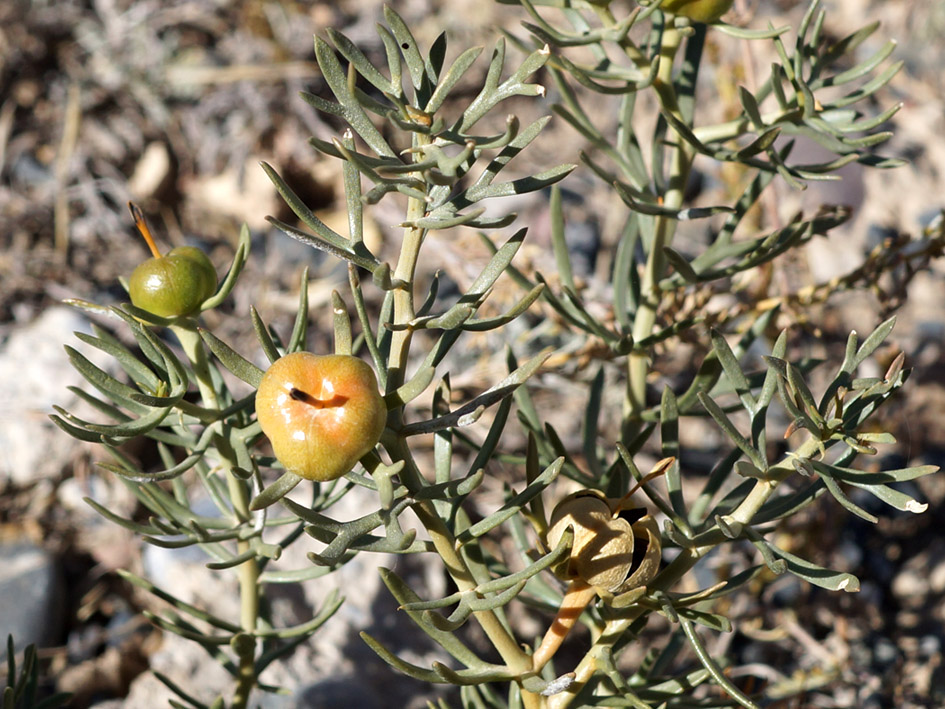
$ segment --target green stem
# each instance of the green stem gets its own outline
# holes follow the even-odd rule
[[[244,709],[249,706],[250,695],[257,682],[254,660],[256,643],[252,635],[248,634],[237,638],[237,643],[234,643],[239,662],[237,677],[237,684],[233,694],[233,698],[230,706],[234,709]],[[255,559],[251,561],[255,567]],[[240,569],[247,565],[243,564]]]
[[[650,63],[645,55],[631,38],[627,34],[619,43],[619,45],[629,59],[634,63],[636,67],[642,71],[647,71]],[[604,26],[612,29],[619,23],[608,5],[601,5],[594,3],[592,8]]]
[[[429,534],[434,547],[459,591],[470,591],[477,587],[478,583],[459,551],[459,546],[455,537],[437,513],[432,501],[419,500],[411,507]],[[492,610],[474,612],[473,615],[509,669],[518,676],[532,673],[532,661]],[[420,489],[424,484],[422,476],[404,439],[398,439],[392,442],[388,450],[393,460],[403,460],[405,464],[401,475],[408,490]],[[523,690],[523,699],[526,709],[540,709],[543,698]]]
[[[183,321],[170,328],[178,339],[186,355],[191,363],[202,402],[204,407],[212,409],[219,409],[219,399],[214,387],[206,351],[195,325],[192,321]]]
[[[255,634],[259,613],[259,567],[256,557],[252,557],[238,567],[238,579],[240,590],[240,626],[249,635]],[[255,656],[255,640],[250,651],[239,654],[239,677],[232,704],[233,709],[244,709],[248,706],[249,696],[257,681],[254,662]],[[250,548],[249,541],[240,541],[237,545],[237,554],[245,553]]]
[[[750,119],[746,115],[724,123],[693,128],[694,135],[704,144],[732,140],[755,130]],[[798,108],[790,108],[761,114],[761,121],[764,126],[770,126],[784,120],[797,113]]]
[[[394,281],[400,281],[401,285],[393,292],[393,322],[400,325],[409,323],[415,317],[414,298],[414,282],[419,253],[427,230],[411,226],[405,226],[399,257],[393,275]],[[388,362],[387,393],[394,391],[405,382],[406,370],[412,331],[409,327],[392,333],[390,354]],[[410,223],[423,217],[426,209],[425,201],[418,198],[409,198],[405,222]],[[430,142],[429,135],[415,134],[414,144],[418,147]]]
[[[640,300],[631,330],[634,343],[651,336],[655,325],[661,297],[659,282],[665,271],[664,248],[670,245],[675,233],[677,220],[661,216],[655,218],[654,234],[641,281]],[[646,406],[646,381],[649,370],[649,353],[643,349],[634,349],[628,357],[628,379],[624,410],[624,439],[629,439]],[[663,109],[682,120],[674,87],[672,73],[674,60],[680,46],[681,36],[675,28],[669,27],[664,31],[657,76],[653,84]],[[679,135],[675,135],[675,140],[670,140],[670,174],[662,205],[671,210],[681,209],[691,168],[692,151]]]
[[[206,349],[193,322],[187,321],[171,327],[191,363],[204,408],[219,410],[220,400],[214,387]],[[238,465],[226,435],[225,431],[219,435],[216,448],[226,477],[229,496],[233,506],[233,525],[245,524],[251,520],[249,492],[248,485],[231,471]],[[239,565],[238,574],[240,593],[240,626],[250,637],[255,633],[259,614],[258,560],[254,557]],[[245,709],[248,705],[250,694],[257,681],[254,664],[255,642],[248,643],[237,652],[239,659],[238,679],[231,705],[232,709]],[[237,555],[250,550],[250,541],[242,540],[237,543]]]
[[[455,537],[437,513],[432,501],[418,501],[413,508],[419,519],[430,535],[433,545],[460,591],[475,589],[477,582],[461,554]],[[393,322],[399,325],[408,324],[414,317],[414,282],[419,253],[426,233],[424,229],[406,226],[404,232],[399,258],[392,278],[402,283],[393,293]],[[473,615],[508,667],[517,674],[530,673],[532,666],[531,659],[518,644],[493,611],[477,611]],[[412,331],[407,328],[392,332],[388,365],[387,392],[394,391],[405,381]],[[405,464],[401,476],[408,489],[419,490],[425,483],[405,439],[398,438],[390,443],[388,451],[393,461],[402,460]],[[411,198],[408,203],[405,222],[409,223],[423,217],[427,204],[421,199]],[[538,709],[541,705],[539,697],[523,691],[523,699],[528,709]],[[416,133],[414,144],[420,146],[430,141],[428,136]],[[402,416],[402,411],[393,411],[392,422],[396,426]]]

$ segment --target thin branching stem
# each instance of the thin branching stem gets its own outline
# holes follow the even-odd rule
[[[654,236],[641,281],[641,297],[632,328],[632,337],[636,343],[652,335],[662,295],[658,285],[665,271],[664,248],[671,244],[677,224],[676,220],[666,216],[655,216]],[[626,426],[635,426],[646,407],[646,381],[649,370],[649,352],[635,350],[629,354],[627,362],[628,379],[624,417]],[[673,62],[680,46],[681,34],[674,28],[667,28],[663,35],[658,72],[654,85],[664,110],[682,120],[672,82]],[[661,205],[671,210],[679,210],[683,203],[685,186],[688,180],[692,161],[691,147],[670,127],[675,139],[671,143],[669,181]]]
[[[414,278],[420,252],[427,230],[411,225],[425,215],[426,205],[423,199],[411,197],[408,201],[403,239],[399,259],[393,274],[393,280],[401,282],[393,293],[394,306],[393,321],[394,325],[405,325],[415,318],[414,293]],[[430,535],[434,547],[460,592],[476,589],[478,584],[459,552],[457,540],[437,512],[434,503],[424,500],[414,505],[414,511]],[[523,675],[531,671],[531,660],[492,610],[473,612],[474,616],[510,670],[515,674]],[[394,330],[392,336],[388,372],[388,390],[393,391],[405,381],[412,331],[410,327]],[[408,479],[408,486],[418,490],[423,483],[411,452],[404,439],[399,439],[389,452],[395,460],[403,460],[405,464],[403,476]],[[540,698],[529,692],[523,692],[526,709],[539,709]],[[415,134],[414,146],[419,147],[430,144],[429,137],[423,134]],[[416,151],[417,159],[423,153]]]
[[[414,296],[414,279],[420,251],[427,231],[412,224],[424,216],[426,209],[426,202],[418,197],[410,197],[408,201],[403,238],[399,258],[392,278],[400,283],[393,292],[394,311],[393,324],[398,325],[405,325],[415,318]],[[388,392],[395,391],[405,380],[409,348],[412,337],[412,328],[406,327],[394,331],[392,335],[388,372]],[[429,136],[422,134],[415,134],[415,147],[429,144]],[[419,161],[421,152],[414,153]]]
[[[173,326],[173,330],[178,338],[185,353],[190,359],[204,407],[216,410],[220,408],[220,401],[213,384],[205,346],[195,327],[189,324]],[[240,627],[251,636],[256,632],[259,615],[259,566],[256,557],[252,556],[237,567],[240,592]],[[229,443],[217,447],[221,465],[224,468],[230,500],[233,506],[234,524],[247,524],[251,518],[249,507],[249,492],[246,482],[237,477],[232,471],[238,463],[228,455]],[[250,694],[257,681],[255,669],[253,647],[249,646],[239,653],[239,668],[237,682],[232,702],[233,709],[245,709],[248,705]],[[245,554],[251,549],[248,541],[240,540],[237,544],[237,555]]]

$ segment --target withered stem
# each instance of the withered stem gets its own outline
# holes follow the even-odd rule
[[[561,605],[555,618],[532,657],[533,667],[534,672],[540,672],[543,666],[552,658],[576,623],[586,606],[592,601],[596,594],[596,590],[580,578],[571,581],[565,594]]]
[[[151,252],[155,258],[162,258],[162,255],[157,246],[144,217],[143,213],[137,205],[129,201],[128,206],[134,219],[135,225],[139,232],[145,240]]]

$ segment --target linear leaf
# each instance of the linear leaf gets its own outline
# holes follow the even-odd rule
[[[395,89],[389,80],[380,73],[354,43],[342,33],[329,27],[327,33],[338,52],[354,66],[358,73],[382,93],[393,93]]]
[[[536,479],[531,482],[519,493],[511,498],[498,510],[479,522],[473,525],[457,536],[457,543],[462,545],[486,533],[504,522],[514,515],[519,513],[528,502],[543,491],[559,473],[564,463],[564,458],[558,458],[541,473]]]
[[[349,241],[331,229],[314,214],[286,183],[274,168],[264,161],[260,164],[284,200],[300,220],[319,237],[341,251],[351,252],[351,245]]]
[[[281,356],[273,339],[267,327],[255,307],[251,305],[250,310],[251,320],[258,341],[263,351],[270,363],[274,362]]]
[[[394,152],[368,117],[356,98],[349,89],[346,74],[332,49],[327,42],[316,36],[314,42],[316,58],[323,75],[338,102],[336,111],[345,119],[356,133],[379,155],[385,157],[396,157]],[[311,95],[303,94],[303,98],[308,100]],[[317,109],[322,107],[310,101]]]
[[[895,326],[896,318],[894,315],[882,323],[870,334],[858,349],[854,357],[852,357],[848,371],[851,373],[877,349],[887,338]]]
[[[428,683],[440,683],[444,681],[436,671],[418,666],[403,660],[386,648],[365,631],[361,631],[359,634],[363,641],[383,660],[397,670],[415,679]]]
[[[697,395],[700,402],[703,406],[728,436],[759,470],[766,470],[767,466],[760,454],[752,445],[738,430],[719,405],[713,399],[703,392],[699,392]]]
[[[355,253],[345,245],[339,245],[333,241],[324,239],[322,234],[316,235],[304,232],[273,217],[267,217],[268,222],[287,235],[301,242],[361,267],[372,273],[381,265],[372,257]]]
[[[711,675],[719,686],[742,706],[748,709],[759,709],[758,705],[740,691],[724,673],[721,668],[705,647],[695,630],[691,621],[684,617],[680,617],[679,621],[687,638],[701,663]]]
[[[257,496],[252,499],[250,506],[250,511],[256,511],[272,505],[280,500],[300,483],[303,478],[291,472],[286,472],[274,482],[261,491]]]
[[[94,337],[82,332],[73,333],[78,339],[115,358],[126,372],[135,382],[148,387],[154,392],[162,381],[157,376],[126,347],[116,338],[98,326],[93,325],[93,330],[98,337]]]
[[[848,573],[832,571],[819,566],[809,561],[800,558],[765,541],[764,543],[771,549],[773,553],[787,562],[789,572],[810,583],[831,590],[844,590],[848,592],[855,592],[859,590],[860,584],[856,576]]]
[[[450,67],[440,80],[437,86],[423,110],[428,113],[434,113],[442,106],[443,102],[469,68],[483,51],[483,47],[477,46],[466,50],[456,58]]]
[[[399,46],[400,52],[406,62],[412,85],[417,92],[418,98],[423,89],[428,89],[436,80],[436,76],[427,76],[427,67],[420,52],[416,40],[408,27],[399,14],[390,7],[385,5],[384,10],[385,20]]]
[[[736,357],[721,333],[714,329],[711,332],[712,345],[727,376],[746,409],[751,412],[755,410],[757,403],[751,392],[751,387]]]
[[[211,351],[230,372],[243,381],[257,389],[263,375],[263,371],[236,352],[225,343],[207,330],[199,328],[199,334]]]
[[[406,436],[433,432],[450,427],[462,425],[480,409],[493,405],[511,394],[538,370],[551,353],[547,352],[537,355],[514,371],[510,375],[481,394],[466,404],[444,416],[404,426],[400,433]]]

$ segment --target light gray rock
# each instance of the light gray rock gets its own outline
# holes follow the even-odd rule
[[[86,354],[90,351],[72,336],[74,331],[90,331],[86,319],[73,309],[64,306],[50,308],[29,325],[14,330],[0,349],[0,381],[5,382],[0,392],[0,478],[7,478],[20,485],[42,478],[58,476],[72,459],[78,444],[49,420],[54,404],[74,409],[78,399],[66,389],[70,385],[81,386],[85,381],[71,366],[62,344],[68,343]],[[90,357],[101,366],[100,358]]]
[[[43,549],[28,542],[0,546],[0,634],[3,640],[0,650],[0,657],[6,658],[6,636],[12,634],[18,652],[31,643],[43,647],[55,643],[60,632],[62,591],[60,572],[55,558]]]
[[[291,696],[254,693],[253,704],[265,709],[330,709],[336,707],[421,707],[434,695],[429,687],[394,671],[364,643],[358,634],[363,629],[411,662],[428,667],[433,660],[449,661],[445,653],[432,648],[421,631],[415,628],[381,581],[379,567],[392,567],[416,588],[427,588],[432,597],[446,592],[442,574],[433,573],[425,559],[363,552],[333,573],[297,585],[270,584],[266,602],[272,610],[274,625],[281,627],[306,622],[319,612],[335,589],[346,599],[343,605],[316,633],[314,637],[268,667],[261,679],[264,683],[289,689]],[[233,570],[215,571],[206,568],[207,557],[199,548],[167,549],[146,545],[141,556],[145,575],[149,580],[179,597],[222,618],[234,621],[239,618],[238,591]],[[166,632],[161,648],[151,658],[151,666],[206,703],[221,693],[229,699],[233,679],[196,644]],[[169,693],[149,672],[135,679],[126,700],[106,706],[133,709],[166,705]],[[327,514],[341,522],[364,515],[377,504],[375,493],[357,487],[338,501]],[[311,568],[306,552],[323,550],[324,545],[304,535],[266,570]],[[311,492],[301,489],[293,495],[301,504]],[[213,513],[198,503],[198,512]]]

